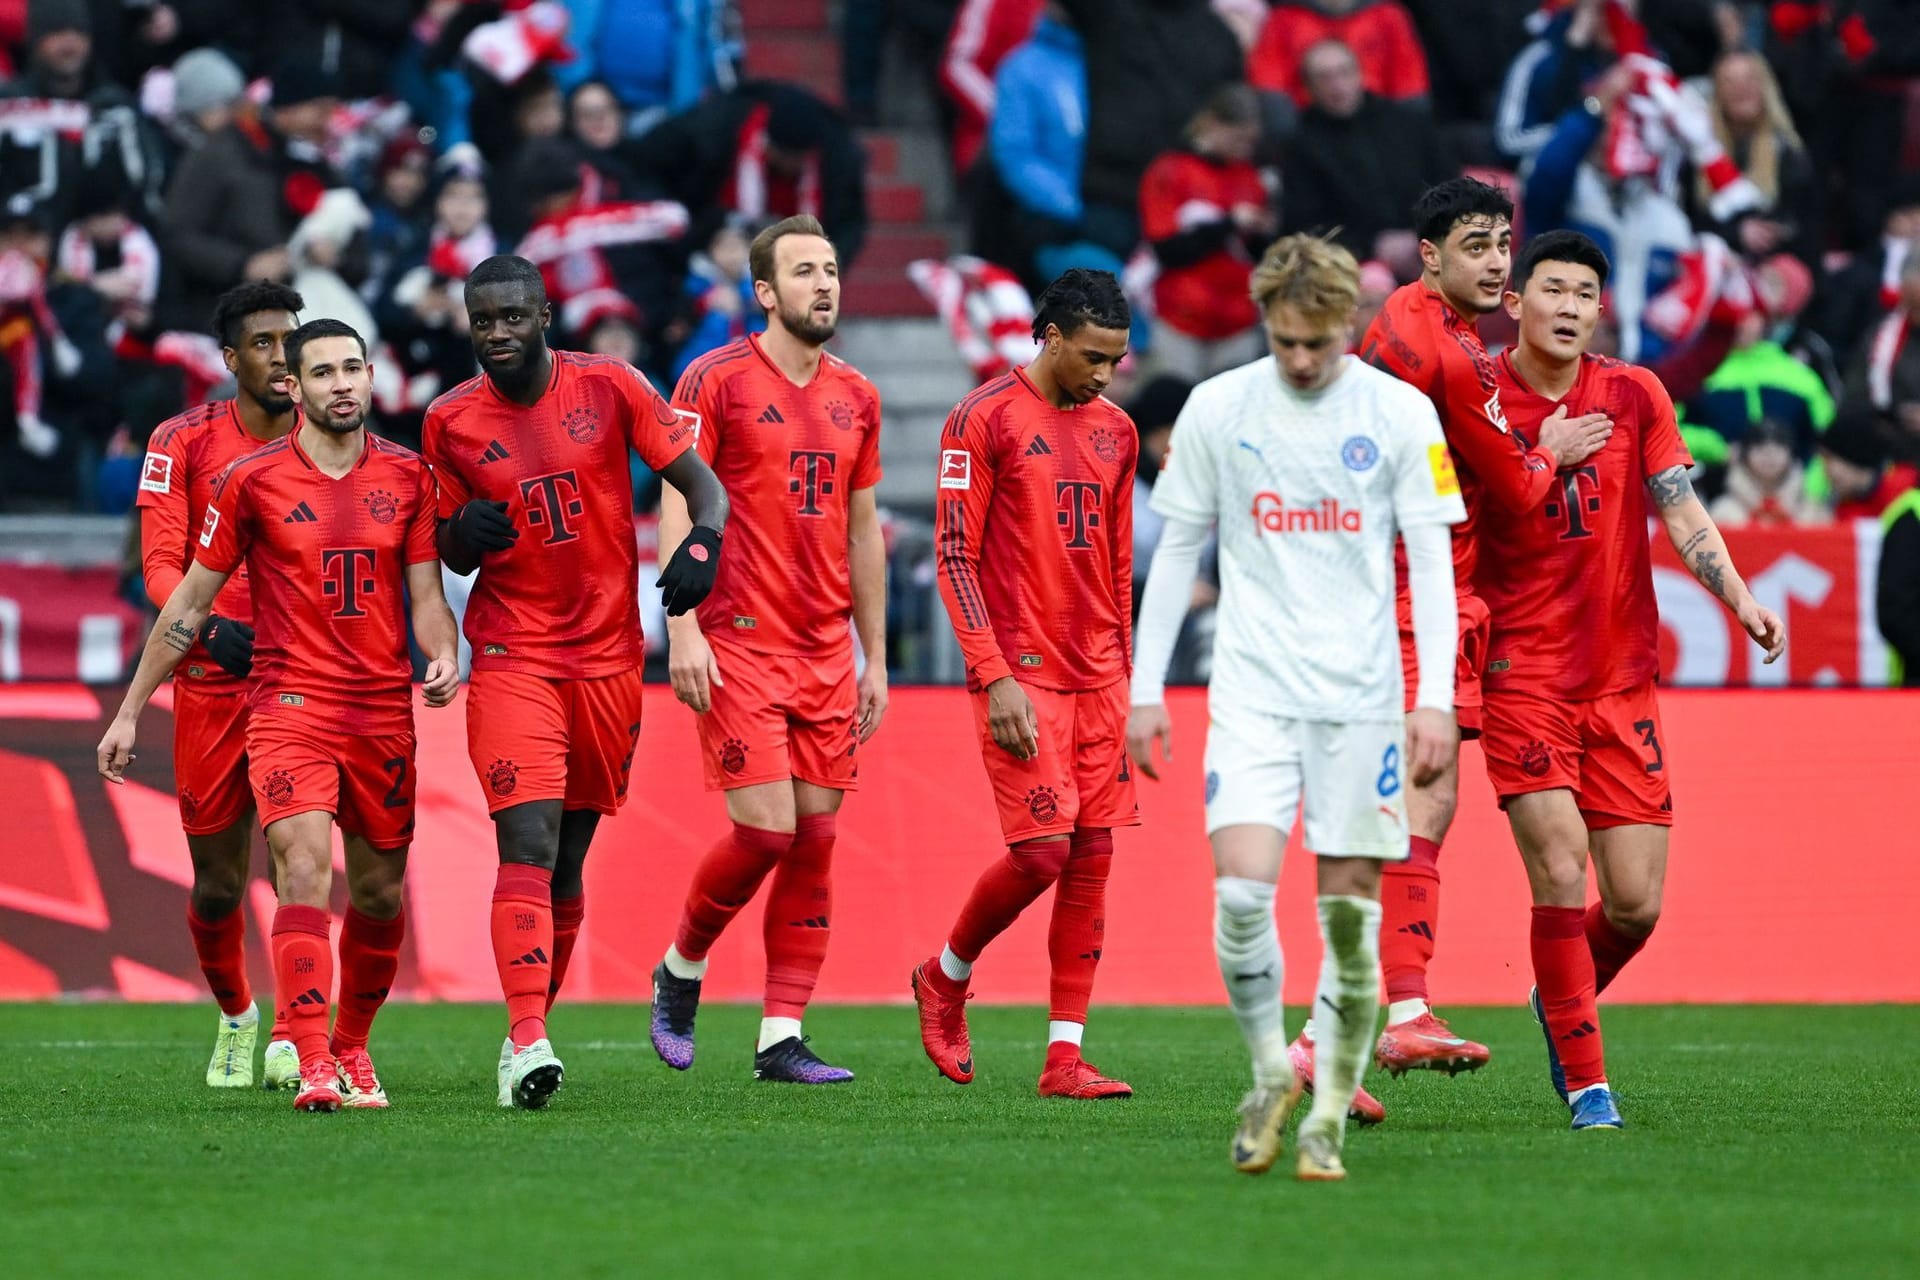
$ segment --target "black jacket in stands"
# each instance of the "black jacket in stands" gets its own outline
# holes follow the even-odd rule
[[[1413,202],[1425,188],[1454,174],[1430,116],[1424,110],[1368,95],[1355,115],[1341,120],[1313,107],[1304,112],[1286,151],[1281,201],[1282,231],[1338,231],[1337,240],[1363,261],[1373,256],[1374,239],[1382,231],[1411,228]]]
[[[1245,55],[1229,28],[1213,13],[1207,0],[1058,0],[1082,38],[1087,68],[1089,115],[1081,190],[1085,202],[1133,209],[1144,172],[1157,155],[1180,146],[1185,126],[1219,87],[1245,78]]]

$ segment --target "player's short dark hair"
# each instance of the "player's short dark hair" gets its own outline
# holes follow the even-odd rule
[[[338,319],[327,317],[309,321],[299,326],[286,338],[285,351],[289,370],[297,377],[301,373],[304,348],[311,341],[331,337],[350,337],[358,343],[362,359],[368,354],[364,337],[350,325]]]
[[[1437,245],[1443,243],[1453,228],[1463,220],[1484,218],[1511,223],[1514,215],[1514,202],[1504,190],[1465,176],[1445,181],[1428,188],[1416,200],[1412,209],[1413,226],[1419,238]]]
[[[1036,340],[1042,339],[1049,324],[1057,327],[1063,335],[1069,336],[1088,324],[1111,330],[1129,330],[1132,326],[1130,308],[1117,278],[1110,272],[1084,268],[1073,268],[1064,272],[1047,286],[1036,303],[1032,333]]]
[[[1524,291],[1527,281],[1541,262],[1565,262],[1589,267],[1595,272],[1600,286],[1605,288],[1610,274],[1610,263],[1605,253],[1595,241],[1583,233],[1569,229],[1559,229],[1531,238],[1526,244],[1512,271],[1509,289],[1516,293]]]
[[[476,266],[465,281],[464,294],[469,300],[476,289],[489,285],[508,284],[523,286],[531,292],[536,306],[546,305],[548,300],[544,280],[537,266],[524,257],[508,254],[499,254],[487,258]]]
[[[256,280],[243,283],[228,290],[216,300],[210,330],[224,348],[237,348],[241,338],[240,330],[242,322],[250,315],[265,311],[285,311],[297,315],[306,307],[302,295],[288,285],[268,280]]]
[[[774,278],[776,245],[782,238],[794,235],[814,236],[831,241],[818,219],[805,213],[785,218],[762,229],[753,238],[749,247],[750,280],[772,282]]]

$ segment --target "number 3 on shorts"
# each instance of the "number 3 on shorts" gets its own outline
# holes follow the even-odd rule
[[[1401,782],[1399,774],[1400,752],[1398,744],[1390,744],[1384,750],[1381,762],[1381,768],[1376,780],[1377,793],[1383,799],[1391,797],[1401,790]]]

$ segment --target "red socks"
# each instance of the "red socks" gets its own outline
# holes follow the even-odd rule
[[[211,992],[225,1015],[233,1017],[243,1014],[253,1000],[246,969],[243,911],[237,908],[213,922],[203,920],[189,904],[187,920],[198,962]]]
[[[674,944],[681,956],[689,960],[702,960],[725,928],[754,895],[762,881],[794,844],[795,835],[734,824],[730,833],[713,846],[703,858],[691,886]]]
[[[830,863],[836,836],[836,814],[826,813],[799,816],[790,849],[782,856],[773,875],[763,923],[763,934],[767,968],[763,1012],[766,1017],[802,1018],[826,956],[830,935],[831,892]]]
[[[325,908],[299,905],[281,905],[275,912],[271,936],[271,950],[275,977],[277,1020],[286,1023],[286,1037],[295,1044],[303,1068],[328,1059],[328,1009],[334,977],[334,959],[330,936],[330,916]]]
[[[349,906],[339,941],[340,988],[338,1006],[331,1047],[335,1055],[366,1046],[373,1019],[386,1000],[398,968],[400,951],[405,929],[404,912],[389,920],[377,920]]]
[[[1085,1023],[1103,942],[1105,892],[1114,846],[1109,830],[1076,831],[1071,838],[1069,857],[1058,878],[1048,938],[1051,977],[1049,1020]]]
[[[1536,906],[1532,908],[1530,947],[1538,992],[1548,1030],[1560,1058],[1569,1092],[1602,1082],[1605,1078],[1603,1048],[1596,999],[1594,959],[1587,942],[1585,910],[1577,907]]]
[[[1434,952],[1439,909],[1438,843],[1422,836],[1413,836],[1409,860],[1384,866],[1381,889],[1382,919],[1380,934],[1380,957],[1388,1001],[1428,1000],[1427,971]]]
[[[545,1037],[545,1015],[551,981],[554,928],[550,870],[525,864],[507,863],[499,865],[491,910],[491,933],[496,962],[508,1010],[511,1040],[517,1050]]]
[[[947,942],[956,955],[969,962],[976,959],[990,941],[1009,927],[1019,914],[1059,878],[1070,856],[1069,840],[1061,836],[1020,842],[1009,847],[1007,856],[991,865],[975,884]]]
[[[1617,930],[1607,918],[1601,904],[1595,903],[1587,909],[1584,924],[1585,937],[1594,963],[1596,994],[1603,992],[1623,968],[1646,945],[1647,937],[1632,937]]]
[[[553,897],[552,902],[554,946],[546,1009],[550,1012],[563,985],[577,938],[585,916],[584,888],[580,894],[567,898]]]

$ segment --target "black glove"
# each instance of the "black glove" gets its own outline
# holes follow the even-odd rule
[[[460,508],[449,520],[454,537],[477,554],[504,550],[512,546],[520,534],[506,513],[506,502],[474,499]]]
[[[695,525],[662,571],[655,585],[662,588],[663,602],[668,616],[679,616],[698,606],[712,591],[718,570],[721,535],[713,529]]]
[[[243,678],[250,676],[255,635],[251,625],[211,613],[201,628],[199,640],[218,665],[233,676]]]

